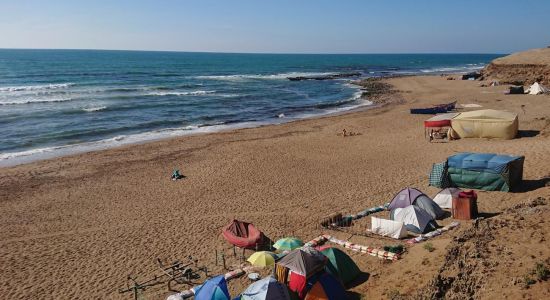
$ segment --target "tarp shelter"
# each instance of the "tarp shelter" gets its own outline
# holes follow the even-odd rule
[[[383,219],[375,217],[371,217],[371,232],[379,235],[384,236],[390,237],[395,239],[399,239],[403,238],[407,236],[407,231],[405,227],[403,222],[396,221]]]
[[[238,299],[243,300],[292,300],[287,286],[279,282],[271,276],[269,276],[258,281],[252,284],[242,293]]]
[[[452,199],[454,198],[458,198],[458,195],[462,190],[458,188],[454,188],[450,187],[452,188],[446,188],[440,191],[433,199],[441,208],[446,208],[451,209],[452,207]]]
[[[549,93],[550,91],[547,87],[541,85],[537,82],[534,83],[534,84],[530,86],[526,92],[527,93],[532,95],[536,95],[540,94]]]
[[[398,193],[391,201],[388,207],[389,210],[392,210],[396,208],[403,208],[412,205],[418,206],[426,211],[431,215],[433,219],[436,219],[444,217],[444,213],[442,209],[430,198],[422,192],[417,189],[413,188],[405,188]]]
[[[406,228],[410,231],[419,234],[428,232],[437,229],[437,224],[433,220],[431,216],[423,209],[413,205],[411,205],[404,208],[397,208],[391,211],[390,216],[392,220],[399,221],[404,223]]]
[[[206,281],[203,285],[199,286],[195,291],[194,300],[231,300],[227,287],[227,283],[224,275],[220,275]]]
[[[343,300],[348,299],[344,288],[338,280],[331,275],[327,273],[322,273],[318,279],[309,290],[304,299],[307,300]]]
[[[448,172],[452,186],[463,188],[478,189],[492,191],[510,191],[520,186],[523,178],[523,172],[524,156],[519,156],[501,155],[486,153],[459,153],[448,158]]]
[[[508,112],[489,109],[484,110],[479,110],[461,113],[452,119],[451,124],[453,131],[461,138],[489,138],[512,139],[517,135],[518,129],[518,118],[517,114]]]
[[[339,249],[335,248],[327,248],[320,252],[328,258],[328,261],[325,270],[339,280],[345,285],[351,282],[361,274],[360,270],[352,259],[345,253]]]
[[[458,113],[445,113],[443,114],[439,114],[428,119],[424,121],[424,127],[444,127],[451,126],[451,120],[460,114]]]

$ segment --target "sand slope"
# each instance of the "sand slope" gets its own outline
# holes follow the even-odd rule
[[[550,177],[550,96],[503,95],[506,86],[481,88],[476,81],[447,81],[440,77],[408,77],[387,80],[402,92],[391,97],[404,98],[404,104],[387,106],[378,109],[267,127],[188,137],[44,161],[0,170],[0,298],[7,299],[131,299],[130,295],[117,293],[128,274],[147,274],[155,270],[154,258],[181,259],[191,254],[214,272],[223,272],[222,268],[214,265],[214,249],[232,253],[220,235],[220,229],[234,217],[253,222],[272,239],[293,235],[308,241],[322,232],[317,225],[319,218],[335,211],[350,213],[387,202],[400,188],[413,185],[433,196],[438,190],[427,186],[427,176],[432,164],[460,151],[494,152],[525,155],[525,189],[522,193],[479,192],[479,207],[482,212],[497,213],[540,196],[550,200],[550,189],[547,185]],[[411,247],[401,261],[385,264],[370,256],[350,254],[367,275],[351,291],[373,299],[395,295],[417,296],[446,267],[447,251],[456,246],[452,240],[472,228],[472,222],[464,222],[459,229],[434,240],[435,252],[429,253],[420,246]],[[424,140],[422,121],[427,117],[409,115],[409,107],[451,101],[482,104],[484,108],[505,109],[519,114],[522,138],[508,141],[471,139],[442,144],[430,144]],[[492,229],[495,245],[514,249],[505,259],[523,267],[506,273],[505,263],[492,270],[500,276],[482,283],[483,291],[475,294],[476,298],[490,299],[502,293],[537,298],[548,292],[548,282],[538,283],[527,290],[510,283],[538,261],[550,258],[547,242],[548,229],[533,223]],[[338,237],[367,245],[384,246],[395,241],[331,231]],[[169,293],[164,285],[146,291],[147,299],[163,299]],[[229,284],[233,296],[247,285],[246,279],[241,279]],[[176,182],[168,180],[174,167],[178,167],[187,178]],[[519,251],[525,241],[540,241],[540,248]],[[368,219],[355,224],[349,232],[364,233]],[[336,135],[344,128],[362,135],[344,138]],[[540,222],[548,219],[548,210],[541,210]],[[500,257],[491,251],[487,257]],[[236,264],[239,260],[231,259],[228,264]],[[405,275],[416,280],[403,280]]]

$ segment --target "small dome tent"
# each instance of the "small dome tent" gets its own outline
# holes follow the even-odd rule
[[[526,93],[533,95],[548,93],[550,92],[550,90],[544,86],[540,85],[538,82],[535,82],[534,84],[530,86]]]
[[[444,217],[444,213],[442,209],[430,198],[425,194],[417,189],[413,188],[405,188],[398,193],[391,201],[388,207],[389,210],[393,210],[397,208],[404,208],[410,205],[414,205],[419,207],[423,209],[431,215],[432,219],[438,219]]]
[[[361,271],[360,270],[352,259],[345,253],[339,249],[335,248],[326,248],[320,252],[328,258],[328,262],[325,269],[329,273],[341,281],[345,285],[351,282],[360,275]]]
[[[428,232],[433,230],[437,228],[437,224],[433,220],[431,216],[423,209],[413,205],[410,205],[404,208],[397,208],[391,211],[390,217],[392,220],[399,221],[404,223],[406,228],[410,231],[419,234]]]
[[[442,190],[433,198],[434,202],[438,204],[441,208],[446,208],[451,209],[452,207],[452,199],[454,198],[458,198],[458,195],[462,190],[458,188],[446,188]]]

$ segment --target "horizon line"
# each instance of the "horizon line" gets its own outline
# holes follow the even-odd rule
[[[115,49],[85,48],[6,48],[0,47],[0,50],[40,50],[53,51],[57,50],[68,51],[109,51],[142,52],[156,52],[179,53],[194,53],[217,54],[248,54],[255,55],[253,54],[262,55],[388,55],[411,54],[447,55],[452,54],[488,54],[507,55],[514,52],[493,52],[495,53],[487,52],[348,52],[274,52],[248,52],[226,51],[198,51],[176,50],[159,50]]]

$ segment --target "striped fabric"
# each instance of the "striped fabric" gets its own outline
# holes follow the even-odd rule
[[[289,269],[285,267],[278,264],[275,264],[275,276],[277,281],[281,283],[286,284],[288,279],[288,275]]]
[[[429,176],[429,185],[432,186],[440,188],[446,188],[450,186],[449,177],[447,167],[447,162],[442,162],[444,163],[434,163],[431,172]]]

